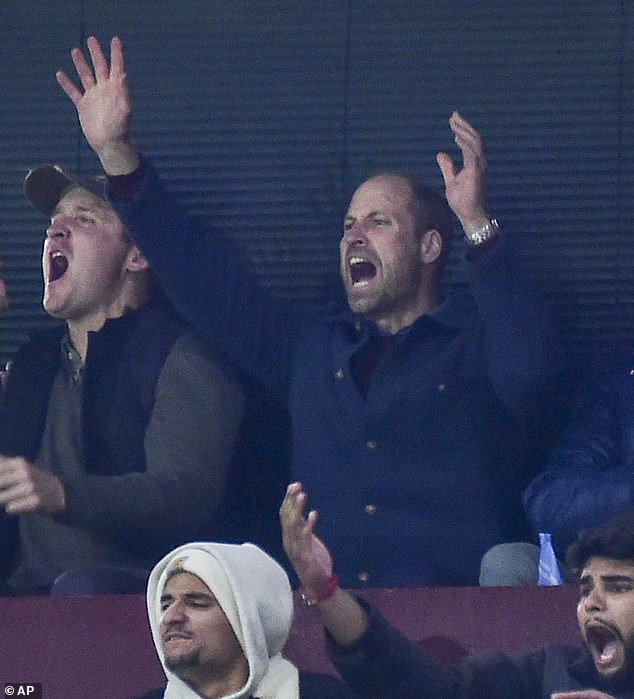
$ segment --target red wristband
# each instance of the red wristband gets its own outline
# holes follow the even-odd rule
[[[327,578],[316,592],[312,590],[309,591],[302,586],[299,591],[302,601],[308,606],[313,606],[331,597],[339,585],[338,575],[332,574]]]

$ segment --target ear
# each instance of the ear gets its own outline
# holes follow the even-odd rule
[[[430,229],[423,234],[420,241],[420,252],[421,260],[424,264],[428,265],[432,264],[439,259],[443,250],[443,240],[441,234],[435,229]]]
[[[137,246],[133,245],[128,252],[126,260],[126,267],[127,271],[138,272],[149,269],[149,263]]]

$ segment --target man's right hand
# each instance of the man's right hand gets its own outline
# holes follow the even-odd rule
[[[81,87],[80,89],[63,71],[56,72],[56,79],[76,108],[82,130],[89,144],[98,156],[107,175],[126,175],[136,170],[140,162],[139,154],[132,142],[130,132],[132,105],[125,69],[122,43],[118,36],[111,39],[111,60],[110,67],[97,39],[92,36],[86,41],[92,62],[92,68],[80,48],[75,48],[70,52]]]
[[[315,599],[323,624],[335,642],[342,646],[348,646],[358,641],[368,628],[369,618],[365,611],[352,595],[338,586],[335,579],[335,588],[328,591],[327,595],[320,598],[319,593],[333,573],[333,561],[330,553],[324,544],[316,535],[314,530],[317,523],[317,512],[313,510],[305,515],[308,498],[301,484],[296,482],[289,485],[280,512],[284,548],[307,594],[307,599]]]
[[[66,498],[64,488],[60,480],[53,474],[37,467],[22,457],[9,457],[0,455],[0,507],[4,507],[7,514],[16,515],[24,513],[36,512],[47,515],[55,515],[64,511],[66,504]]]
[[[305,515],[307,496],[300,483],[293,483],[288,486],[286,495],[280,509],[280,518],[282,530],[284,548],[304,587],[309,590],[319,590],[333,573],[333,565],[331,556],[325,545],[315,534],[315,528],[317,521],[317,511],[312,511]]]

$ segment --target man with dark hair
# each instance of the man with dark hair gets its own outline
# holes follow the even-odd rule
[[[529,442],[540,422],[549,421],[552,394],[563,361],[550,320],[512,250],[511,242],[487,213],[485,198],[486,161],[479,133],[456,111],[448,121],[465,166],[458,169],[446,153],[437,154],[447,200],[407,176],[388,172],[371,177],[357,188],[345,214],[340,245],[340,271],[348,303],[316,308],[270,296],[220,243],[209,241],[166,192],[151,165],[142,160],[130,136],[131,104],[127,88],[121,40],[112,39],[110,66],[95,37],[88,38],[92,68],[79,48],[71,51],[81,87],[60,71],[56,78],[77,109],[83,131],[108,176],[111,202],[154,267],[169,297],[183,315],[243,367],[287,398],[293,426],[293,477],[306,481],[324,517],[324,535],[336,552],[345,585],[366,586],[476,583],[481,555],[496,542],[513,540],[525,534],[520,494],[529,472]],[[466,278],[472,297],[441,300],[438,283],[451,235],[451,209],[461,223],[466,238]]]
[[[611,558],[626,561],[634,561],[634,511],[630,511],[609,519],[605,524],[591,529],[583,530],[574,542],[569,546],[566,556],[566,564],[571,573],[578,579],[586,562],[591,558],[595,556]]]
[[[569,551],[568,564],[577,574],[580,590],[577,616],[584,647],[551,646],[511,656],[500,653],[466,658],[457,665],[445,664],[406,639],[374,610],[338,586],[330,553],[314,533],[318,514],[313,510],[305,517],[307,496],[300,483],[290,484],[280,510],[285,549],[302,583],[305,598],[316,606],[329,636],[329,654],[342,678],[362,696],[401,699],[559,699],[624,699],[634,697],[634,513],[627,514],[600,527],[583,533]]]

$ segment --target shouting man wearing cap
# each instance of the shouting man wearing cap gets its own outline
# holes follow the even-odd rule
[[[207,346],[190,334],[156,288],[146,259],[128,236],[117,214],[103,197],[102,180],[74,180],[56,166],[48,165],[31,170],[25,180],[25,195],[34,208],[50,218],[43,245],[44,309],[65,324],[38,333],[19,350],[10,370],[0,416],[0,557],[6,568],[0,572],[0,589],[9,594],[46,592],[61,574],[72,575],[83,592],[120,592],[145,589],[145,569],[172,547],[195,536],[229,536],[212,517],[221,510],[234,443],[242,416],[243,397],[240,385],[215,362]],[[89,575],[84,584],[81,571]]]
[[[257,697],[261,699],[350,699],[356,695],[337,680],[329,676],[301,673],[281,653],[288,637],[293,617],[293,598],[286,573],[273,559],[253,544],[225,544],[200,542],[181,546],[169,554],[155,566],[150,576],[147,591],[148,614],[154,642],[168,680],[167,688],[145,695],[143,699],[186,699],[200,697],[207,699]]]

